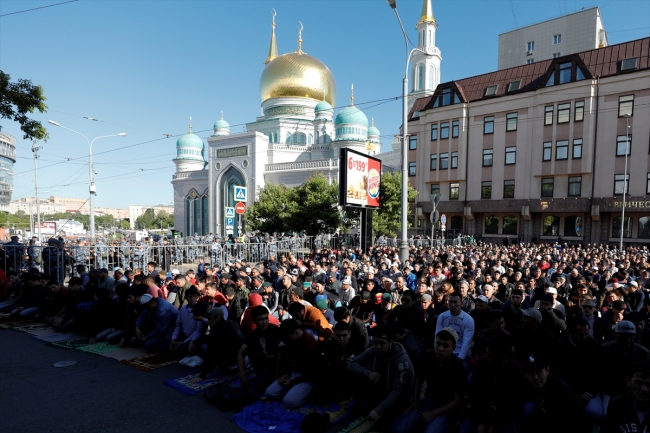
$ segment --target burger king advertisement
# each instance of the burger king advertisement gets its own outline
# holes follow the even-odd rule
[[[363,154],[359,152],[343,148],[341,151],[340,174],[339,184],[340,186],[340,205],[345,206],[353,206],[369,208],[380,208],[381,160]]]

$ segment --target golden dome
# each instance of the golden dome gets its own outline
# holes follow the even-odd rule
[[[326,101],[336,107],[337,88],[333,75],[327,66],[319,60],[300,51],[280,55],[270,61],[263,71],[260,81],[260,94],[262,102],[272,98],[291,97],[311,98],[320,101]]]

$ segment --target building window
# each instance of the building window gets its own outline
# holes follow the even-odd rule
[[[558,104],[557,119],[557,124],[566,123],[570,122],[570,108],[571,104],[570,103],[566,103],[564,104]]]
[[[543,227],[542,234],[545,236],[558,236],[559,234],[560,218],[557,216],[546,216],[543,220]]]
[[[545,85],[546,87],[555,86],[553,85],[568,83],[574,81],[585,80],[585,75],[575,61],[567,61],[555,66],[550,75]]]
[[[550,161],[552,158],[552,142],[544,142],[543,145],[543,161]]]
[[[408,165],[409,172],[409,176],[416,176],[416,162],[409,162],[409,167]]]
[[[494,116],[484,117],[484,134],[492,134],[494,131]]]
[[[553,123],[553,116],[554,106],[552,105],[550,106],[546,106],[545,108],[544,125],[552,125]]]
[[[557,45],[561,43],[562,41],[562,36],[561,34],[557,34],[553,36],[553,45]]]
[[[438,138],[438,124],[432,124],[431,127],[431,140],[437,140]]]
[[[543,178],[542,181],[541,197],[553,197],[554,187],[554,179],[552,178]]]
[[[431,187],[431,194],[441,194],[440,184],[432,184]]]
[[[483,152],[483,166],[485,167],[494,165],[493,164],[493,149],[484,149]]]
[[[504,183],[503,198],[514,198],[515,188],[515,181],[513,180],[505,180]]]
[[[450,186],[450,200],[458,200],[459,198],[459,183],[451,183]]]
[[[508,86],[507,91],[510,92],[516,91],[519,90],[521,82],[521,80],[517,80],[509,83]]]
[[[314,138],[312,134],[309,134],[307,138],[307,144],[313,144],[313,138]]]
[[[649,174],[648,172],[647,177],[646,194],[650,194],[650,172]]]
[[[505,164],[508,165],[515,164],[516,162],[516,147],[512,146],[514,147],[506,147],[505,150]]]
[[[490,181],[483,181],[481,187],[481,199],[491,199],[492,191],[492,182]]]
[[[496,95],[498,87],[498,85],[494,85],[487,87],[485,92],[485,96],[492,96]]]
[[[572,236],[581,237],[583,233],[582,228],[582,217],[578,216],[569,216],[565,218],[564,227],[564,236]]]
[[[440,156],[440,163],[439,168],[442,169],[447,169],[448,167],[448,153],[441,153]]]
[[[574,122],[580,122],[584,120],[584,107],[585,101],[576,101],[575,104],[574,118]]]
[[[534,59],[532,57],[531,59],[527,59],[526,64],[532,64],[534,63]]]
[[[620,238],[621,234],[621,230],[622,220],[621,216],[617,216],[613,218],[612,231],[612,238]],[[623,238],[632,238],[632,218],[626,215],[623,230]]]
[[[648,239],[650,238],[650,217],[648,216],[643,216],[645,217],[640,217],[639,220],[637,238]]]
[[[563,160],[568,159],[568,147],[569,141],[567,140],[556,141],[556,160]]]
[[[619,195],[628,194],[629,184],[629,174],[625,175],[621,174],[616,174],[615,177],[614,191],[614,195]]]
[[[484,232],[487,234],[498,234],[499,218],[493,215],[489,215],[485,217],[485,223]]]
[[[569,177],[568,180],[568,196],[577,197],[581,196],[581,183],[582,179],[581,175],[576,177]]]
[[[631,153],[632,135],[627,136],[623,135],[621,136],[617,136],[616,151],[616,156],[624,156],[627,152],[628,157]]]
[[[459,136],[459,122],[460,121],[456,120],[452,122],[452,138],[455,138]]]
[[[581,159],[582,155],[582,146],[583,140],[581,139],[573,139],[573,144],[572,159]]]
[[[510,113],[505,117],[507,118],[506,123],[506,131],[516,131],[517,129],[517,123],[518,113]]]
[[[430,170],[436,170],[437,168],[437,154],[431,154],[430,157]]]
[[[449,122],[444,122],[440,124],[440,137],[441,139],[445,139],[449,138]]]
[[[516,235],[518,232],[518,216],[504,216],[503,219],[502,234],[509,235]]]
[[[457,151],[455,152],[451,152],[451,169],[458,168],[458,153]]]
[[[417,148],[417,136],[413,135],[412,135],[410,136],[409,137],[409,150],[416,150]]]
[[[533,51],[535,46],[535,42],[534,41],[530,41],[528,42],[527,43],[527,51]]]
[[[557,58],[561,56],[561,53],[559,52],[555,52],[557,53],[553,53],[553,58]]]
[[[628,114],[632,117],[633,113],[634,95],[619,96],[618,115],[619,117],[623,117],[624,115]]]

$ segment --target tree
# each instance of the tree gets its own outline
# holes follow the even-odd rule
[[[372,223],[374,235],[392,235],[400,231],[401,225],[401,172],[382,172],[380,188],[381,194],[381,208],[374,212]],[[409,185],[408,190],[408,195],[409,201],[414,200],[418,192]],[[408,209],[409,215],[411,214],[409,205]]]
[[[277,232],[284,232],[289,230],[289,221],[294,210],[294,203],[292,197],[292,190],[281,185],[267,184],[258,190],[258,195],[259,199],[248,208],[243,217],[248,229],[258,231],[270,233]]]
[[[336,206],[338,202],[339,189],[336,183],[330,185],[327,179],[322,173],[316,173],[303,184],[293,190],[295,205],[295,211],[290,222],[292,229],[298,231],[304,231],[307,236],[314,236],[321,232],[326,233],[330,233],[336,230],[342,223],[341,215]]]
[[[49,137],[47,132],[40,122],[31,119],[26,115],[37,110],[41,113],[46,112],[48,107],[45,104],[46,99],[41,86],[34,86],[30,80],[19,79],[16,83],[9,82],[11,77],[7,74],[0,70],[0,118],[13,120],[19,123],[24,134],[23,138],[28,140],[35,139],[47,141]]]
[[[153,208],[147,208],[144,213],[137,218],[135,222],[135,229],[138,230],[149,229],[154,228],[155,220],[155,214]]]

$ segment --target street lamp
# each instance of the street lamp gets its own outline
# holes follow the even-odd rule
[[[100,136],[96,137],[91,141],[84,135],[79,132],[64,126],[52,120],[48,120],[48,123],[65,129],[82,136],[87,142],[89,146],[89,175],[90,179],[89,192],[90,193],[89,200],[90,231],[90,239],[95,239],[94,214],[93,196],[96,194],[96,187],[94,183],[93,156],[92,149],[94,141],[101,138],[114,137],[118,136],[123,137],[127,135],[126,133],[119,133],[117,134]]]
[[[396,0],[387,0],[388,4],[394,11],[404,37],[406,52],[406,60],[405,71],[403,79],[403,96],[402,116],[403,120],[402,127],[402,144],[401,149],[402,165],[401,169],[402,173],[401,221],[400,261],[403,263],[407,260],[409,255],[408,248],[407,230],[408,224],[408,154],[407,145],[408,127],[407,123],[408,109],[408,102],[407,98],[408,92],[408,68],[411,57],[416,51],[420,52],[428,57],[430,54],[418,48],[414,48],[409,51],[408,41],[408,37],[404,28],[397,10]]]
[[[623,244],[625,221],[625,208],[627,191],[629,183],[627,177],[628,158],[629,146],[629,120],[631,114],[627,113],[623,116],[626,120],[626,142],[625,157],[624,182],[622,206],[621,226],[620,233],[620,243],[619,248],[620,254],[623,254]]]

